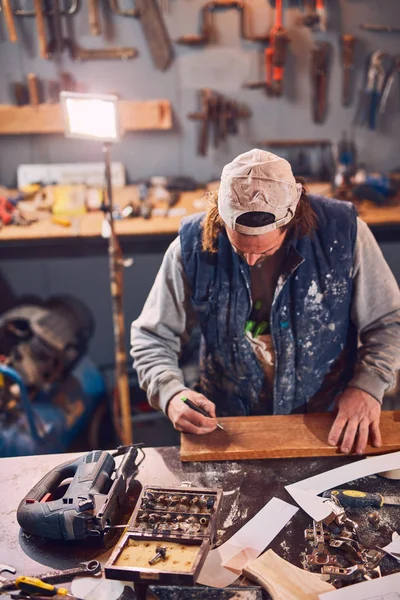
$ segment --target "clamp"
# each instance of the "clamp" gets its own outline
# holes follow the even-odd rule
[[[178,38],[175,43],[182,45],[197,46],[205,45],[213,41],[214,36],[213,13],[222,9],[234,9],[239,11],[240,17],[240,35],[243,40],[266,43],[269,41],[269,36],[254,36],[249,34],[246,28],[247,19],[246,14],[248,7],[242,0],[211,0],[201,8],[201,33],[198,35],[185,35]]]

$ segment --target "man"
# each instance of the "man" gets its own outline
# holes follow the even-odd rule
[[[196,434],[211,432],[216,426],[216,415],[281,414],[331,410],[335,405],[338,412],[327,441],[347,453],[353,449],[360,454],[364,452],[369,434],[373,446],[381,446],[379,422],[383,393],[395,385],[395,370],[399,368],[400,330],[400,295],[398,286],[369,229],[357,216],[353,204],[308,195],[294,177],[287,161],[269,152],[254,149],[239,156],[223,169],[219,191],[210,197],[210,204],[206,215],[194,215],[182,221],[179,237],[169,247],[141,316],[132,324],[132,354],[141,386],[146,390],[151,405],[164,411],[178,430]],[[180,351],[196,321],[200,324],[202,338],[199,391],[186,389],[178,362]],[[209,417],[196,413],[181,401],[185,395],[208,413]]]

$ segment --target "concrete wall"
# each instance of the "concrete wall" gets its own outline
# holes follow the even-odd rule
[[[169,132],[130,133],[113,150],[113,158],[125,164],[130,181],[157,174],[194,176],[201,181],[218,177],[222,166],[237,154],[254,146],[258,140],[277,138],[297,139],[326,138],[338,141],[344,129],[350,131],[356,108],[355,100],[349,109],[341,106],[341,78],[339,33],[353,33],[359,38],[354,77],[356,98],[363,82],[366,60],[369,53],[378,48],[393,54],[400,53],[400,35],[362,32],[359,28],[360,21],[394,25],[400,23],[400,2],[396,0],[326,0],[330,21],[330,30],[326,33],[313,33],[297,24],[301,12],[294,6],[285,13],[285,23],[291,38],[283,98],[268,98],[264,92],[243,89],[243,83],[263,78],[258,45],[241,41],[238,36],[238,14],[234,11],[224,11],[216,15],[215,22],[218,33],[218,42],[204,50],[175,46],[175,61],[167,72],[163,73],[154,68],[140,25],[134,19],[111,16],[102,1],[107,42],[90,36],[85,1],[69,26],[77,43],[84,47],[100,47],[104,44],[137,47],[141,56],[134,61],[125,61],[72,63],[65,52],[61,65],[39,58],[34,20],[28,17],[17,21],[20,43],[8,43],[3,20],[0,16],[0,103],[11,103],[10,85],[15,81],[22,81],[30,71],[44,80],[55,79],[59,70],[68,71],[91,92],[116,92],[124,99],[168,98],[172,103],[174,114],[174,129]],[[92,357],[100,363],[112,362],[113,348],[107,259],[99,256],[80,258],[51,258],[35,260],[27,253],[26,259],[3,259],[0,265],[0,283],[4,298],[7,291],[12,295],[36,294],[44,298],[54,294],[69,292],[79,297],[92,308],[97,322],[97,331],[92,344]],[[0,184],[16,185],[16,168],[22,163],[92,161],[101,161],[101,150],[96,143],[66,140],[61,136],[0,136]],[[217,152],[211,148],[206,159],[196,156],[198,124],[187,119],[187,113],[198,110],[198,90],[206,85],[248,105],[253,116],[237,137],[232,137]],[[360,159],[371,169],[385,170],[399,166],[400,112],[398,102],[398,91],[396,87],[376,133],[360,128],[354,133]],[[310,50],[314,38],[330,40],[334,49],[329,87],[329,112],[325,125],[313,124],[311,118],[311,93],[309,79]],[[127,324],[138,315],[161,260],[161,254],[135,254],[135,263],[126,274],[125,307]],[[171,11],[165,18],[172,40],[183,34],[199,32],[199,10],[205,0],[169,0]],[[271,29],[274,14],[267,0],[251,0],[253,32],[260,35]],[[392,243],[381,245],[393,269],[398,269],[398,247]],[[120,6],[129,7],[131,2],[120,0]]]

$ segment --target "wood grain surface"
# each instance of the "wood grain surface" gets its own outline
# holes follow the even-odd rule
[[[332,447],[327,444],[328,434],[334,418],[332,413],[302,415],[285,415],[219,418],[219,422],[224,426],[225,431],[218,429],[210,434],[200,436],[188,434],[181,434],[181,448],[180,453],[181,461],[207,461],[302,457],[313,456],[332,456],[340,454],[337,447]],[[383,442],[383,446],[379,448],[374,448],[368,445],[365,454],[374,454],[400,450],[400,411],[383,411],[381,417],[381,430]]]
[[[262,586],[269,594],[273,600],[318,600],[320,594],[325,592],[334,591],[335,587],[329,583],[322,581],[317,574],[308,572],[293,565],[279,556],[271,549],[245,567],[243,573],[246,577]]]
[[[64,123],[60,104],[44,104],[36,106],[24,106],[0,105],[0,135],[35,134],[53,134],[57,133],[64,134]],[[172,129],[172,112],[169,100],[156,100],[134,101],[120,100],[118,104],[122,129],[126,131],[147,130],[167,130]]]

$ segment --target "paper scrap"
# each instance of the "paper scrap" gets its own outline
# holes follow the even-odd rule
[[[345,483],[383,471],[399,468],[400,464],[400,452],[395,452],[354,462],[349,464],[297,482],[284,487],[302,509],[310,515],[315,521],[320,521],[328,517],[331,512],[331,508],[324,498],[317,496],[323,491],[337,487]]]
[[[397,532],[393,532],[392,538],[392,542],[391,542],[386,546],[381,549],[388,553],[399,562],[400,562],[400,536]]]
[[[356,584],[332,592],[324,593],[319,595],[319,600],[400,600],[400,572],[394,574]]]
[[[272,498],[260,511],[226,542],[217,548],[210,551],[208,555],[197,580],[200,584],[218,588],[228,586],[234,582],[248,562],[255,559],[270,543],[298,510],[298,508],[277,498]],[[229,565],[230,569],[222,565]]]

